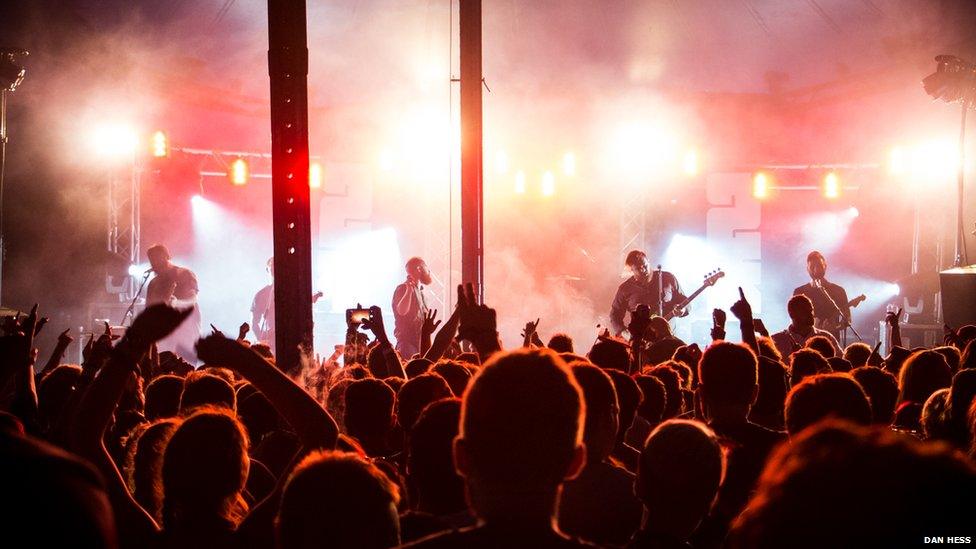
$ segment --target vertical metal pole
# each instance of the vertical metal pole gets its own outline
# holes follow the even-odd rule
[[[269,28],[269,66],[271,102],[273,235],[274,244],[275,294],[276,361],[279,368],[287,372],[300,367],[300,347],[312,350],[311,257],[307,85],[308,61],[306,19],[306,4],[304,0],[268,0]]]
[[[3,268],[5,260],[5,249],[3,219],[3,183],[5,167],[5,155],[7,140],[6,113],[7,89],[0,89],[0,303],[2,303],[2,288]]]
[[[962,105],[961,123],[959,141],[959,155],[957,173],[957,210],[954,267],[961,267],[968,262],[965,246],[964,211],[964,183],[965,161],[965,135],[967,112],[970,106],[969,101],[963,100]]]
[[[460,104],[461,126],[461,242],[462,283],[473,283],[478,300],[483,302],[483,161],[482,64],[482,33],[481,0],[459,0],[460,45]]]

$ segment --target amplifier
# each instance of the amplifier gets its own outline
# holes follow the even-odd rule
[[[946,323],[956,329],[967,324],[976,324],[976,266],[968,266],[940,271],[941,299],[943,310],[943,317]]]

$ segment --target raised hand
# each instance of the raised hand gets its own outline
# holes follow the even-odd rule
[[[363,328],[373,332],[374,336],[381,342],[389,342],[388,337],[386,332],[381,308],[374,305],[369,308],[370,313],[370,317],[362,322]]]
[[[903,309],[899,307],[898,312],[888,311],[885,316],[885,322],[888,326],[893,327],[899,324]]]
[[[770,335],[768,330],[761,319],[755,318],[753,320],[754,330],[762,336],[765,337],[769,337]]]
[[[242,342],[246,337],[250,330],[250,326],[246,321],[240,325],[237,339]]]
[[[68,347],[74,340],[70,334],[70,328],[65,330],[58,336],[57,345],[59,346]]]
[[[739,287],[740,299],[733,304],[730,308],[731,312],[742,322],[748,321],[748,325],[752,325],[752,311],[751,306],[747,300],[741,287]]]
[[[435,320],[437,315],[437,310],[429,310],[424,316],[424,318],[421,329],[422,338],[426,339],[432,336],[432,335],[440,325],[442,321],[440,320]]]
[[[156,304],[148,307],[134,319],[126,334],[125,338],[128,344],[136,346],[138,351],[147,352],[151,344],[160,340],[174,331],[193,311],[192,307],[180,310],[164,304]]]
[[[714,308],[712,314],[713,322],[713,326],[711,330],[711,337],[713,341],[725,340],[726,336],[725,327],[727,316],[724,310],[718,308]]]
[[[497,334],[496,311],[483,304],[479,304],[475,295],[473,284],[458,285],[458,309],[460,320],[459,337],[473,342],[489,337],[493,337]]]
[[[537,330],[540,320],[538,317],[535,322],[530,321],[526,323],[523,331],[521,334],[523,338],[523,347],[531,347],[533,342],[537,337]]]
[[[470,282],[466,284],[458,286],[458,313],[460,322],[458,333],[460,339],[469,341],[474,344],[483,362],[493,353],[501,348],[498,338],[497,329],[496,311],[484,304],[479,304],[476,298],[474,288]]]
[[[221,334],[213,334],[199,340],[196,345],[197,356],[207,364],[227,367],[235,371],[240,362],[254,352],[238,341],[230,339]]]

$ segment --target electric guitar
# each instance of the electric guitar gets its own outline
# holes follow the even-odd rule
[[[845,328],[847,324],[831,318],[825,318],[821,319],[816,319],[815,326],[820,329],[828,331],[832,333],[837,332]],[[845,303],[847,308],[855,308],[867,299],[865,295],[862,294]]]
[[[694,300],[706,289],[714,285],[720,279],[726,275],[721,269],[717,269],[704,275],[704,280],[702,285],[683,301],[670,308],[669,312],[663,316],[666,320],[670,320],[676,316],[681,316],[690,303]]]

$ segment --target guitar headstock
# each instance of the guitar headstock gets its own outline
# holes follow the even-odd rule
[[[705,274],[703,285],[708,286],[712,286],[720,279],[726,275],[720,268]]]

